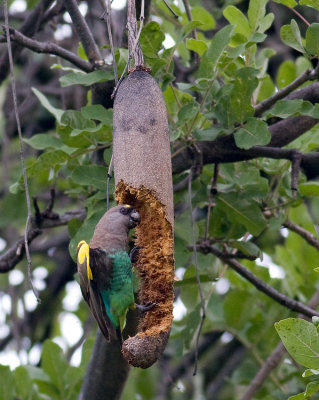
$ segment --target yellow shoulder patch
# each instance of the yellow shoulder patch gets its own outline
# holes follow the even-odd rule
[[[78,250],[77,258],[79,263],[82,264],[86,261],[87,273],[87,275],[88,279],[93,280],[93,276],[92,271],[89,264],[89,245],[83,240],[79,242],[77,246]]]

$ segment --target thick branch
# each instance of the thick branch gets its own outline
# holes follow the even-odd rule
[[[55,55],[60,57],[68,61],[82,70],[86,72],[90,72],[93,71],[94,67],[93,65],[79,57],[75,54],[61,47],[54,43],[50,42],[40,42],[30,38],[24,35],[20,32],[14,29],[10,29],[10,36],[11,40],[35,52],[40,53],[46,53]],[[7,40],[3,37],[0,37],[0,42],[4,42]]]
[[[98,400],[102,399],[107,400],[119,400],[129,373],[129,366],[127,362],[123,357],[119,344],[117,340],[106,341],[100,330],[98,330],[90,360],[78,400]],[[136,311],[131,311],[128,313],[126,325],[124,332],[124,336],[135,335],[137,319]]]
[[[4,273],[9,271],[13,269],[23,257],[25,252],[24,238],[20,238],[16,243],[7,250],[4,254],[0,255],[0,273]],[[72,212],[67,212],[61,216],[57,218],[53,219],[44,219],[41,225],[41,228],[49,228],[61,226],[68,224],[70,220],[75,218],[80,219],[85,219],[85,210],[79,210]],[[38,236],[43,232],[39,229],[35,227],[29,231],[28,236],[28,243],[30,243]]]
[[[25,240],[23,236],[11,247],[2,255],[0,257],[0,273],[4,273],[9,271],[13,269],[23,258],[25,254]],[[42,233],[40,229],[34,229],[29,231],[27,239],[29,244],[38,236]]]
[[[266,157],[278,159],[282,158],[292,160],[293,155],[298,151],[292,149],[281,149],[280,147],[287,145],[315,125],[318,121],[310,117],[301,116],[289,118],[278,122],[269,127],[272,137],[271,143],[267,146],[255,146],[250,149],[246,150],[241,149],[236,146],[233,135],[220,136],[215,141],[205,141],[197,142],[198,148],[202,155],[203,164],[234,162],[253,159],[259,157]],[[193,153],[187,146],[183,150],[183,145],[179,144],[176,148],[172,159],[173,169],[173,173],[178,173],[189,169],[193,164]],[[301,167],[306,167],[311,158],[311,166],[315,160],[318,162],[319,158],[318,152],[313,154],[302,154],[301,163]]]
[[[311,318],[313,315],[319,316],[319,312],[309,307],[298,301],[292,299],[279,292],[272,287],[261,280],[236,260],[229,258],[225,258],[224,253],[222,252],[214,246],[206,243],[208,242],[204,242],[196,247],[199,249],[197,250],[207,252],[208,250],[213,254],[219,258],[226,264],[228,265],[239,274],[254,285],[258,289],[277,302],[287,308],[300,313]]]
[[[100,66],[102,62],[100,53],[98,48],[93,37],[92,33],[80,11],[76,0],[65,0],[65,7],[70,15],[76,31],[83,45],[84,49],[89,61],[97,66]]]

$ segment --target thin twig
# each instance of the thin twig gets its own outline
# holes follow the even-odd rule
[[[28,235],[29,231],[29,224],[31,220],[32,214],[31,209],[31,205],[28,182],[24,158],[23,141],[20,120],[18,110],[16,90],[16,86],[14,73],[14,69],[9,28],[8,11],[7,0],[4,0],[5,28],[7,40],[8,51],[10,70],[10,76],[12,91],[14,110],[16,120],[19,139],[20,149],[20,160],[23,173],[24,186],[25,190],[27,207],[27,217],[25,227],[24,240],[25,250],[27,259],[28,269],[27,267],[29,283],[38,303],[42,302],[41,301],[38,292],[34,286],[32,282],[31,267],[31,259],[29,249]]]
[[[189,201],[189,206],[191,222],[192,239],[194,259],[194,263],[195,267],[197,284],[200,297],[201,305],[201,319],[196,338],[195,349],[195,357],[193,375],[196,375],[197,371],[198,359],[198,351],[199,341],[203,324],[206,316],[206,312],[205,301],[202,290],[201,285],[199,271],[197,252],[196,244],[195,231],[194,227],[195,223],[193,215],[192,198],[192,179],[193,169],[191,168],[189,175],[188,191]]]
[[[178,16],[175,12],[170,6],[167,2],[166,0],[163,0],[164,3],[168,9],[173,15],[175,19],[178,19]]]
[[[300,313],[308,317],[319,316],[319,312],[307,306],[300,302],[290,298],[281,293],[260,279],[236,260],[231,258],[226,257],[217,247],[213,246],[209,246],[210,252],[219,258],[228,265],[240,275],[251,283],[260,291],[264,293],[271,298],[283,306],[289,309]],[[205,251],[207,251],[207,243],[205,243]],[[198,246],[197,250],[201,249]]]
[[[35,52],[39,53],[43,53],[52,54],[58,56],[67,61],[68,61],[77,67],[86,72],[90,72],[94,70],[94,65],[85,60],[82,59],[75,54],[63,48],[52,42],[40,42],[36,40],[30,38],[24,35],[20,32],[14,29],[9,28],[10,38],[13,41],[20,44],[25,47]],[[0,37],[0,42],[5,42],[7,38],[3,37]]]
[[[285,227],[301,236],[304,239],[312,246],[318,250],[319,250],[319,239],[316,238],[312,233],[296,224],[289,220],[286,220],[283,224]]]
[[[209,195],[209,199],[207,213],[206,222],[205,235],[205,239],[209,238],[208,237],[209,229],[210,216],[211,214],[211,209],[214,204],[214,198],[217,192],[217,183],[219,171],[219,164],[215,162],[214,169],[214,174],[211,183],[211,187]]]
[[[287,7],[294,13],[308,26],[310,26],[310,23],[296,10],[292,7],[288,6]]]
[[[100,0],[100,2],[101,6],[106,9],[105,10],[101,16],[101,19],[106,21],[110,46],[112,57],[112,63],[113,67],[115,84],[119,83],[118,82],[118,74],[114,48],[112,32],[111,13],[111,0],[106,0],[106,7],[105,7],[104,2],[104,0]]]
[[[84,49],[89,61],[97,67],[101,67],[104,63],[102,59],[98,48],[91,31],[80,11],[76,0],[65,0],[65,7],[70,15],[75,29],[80,39]]]
[[[189,5],[188,0],[182,0],[188,20],[189,21],[191,22],[193,20],[192,17],[191,9]],[[192,64],[198,65],[199,61],[199,54],[193,51],[191,51],[190,54],[191,54]],[[192,34],[192,38],[196,40],[197,38],[197,32],[196,28],[194,28],[191,33]],[[189,68],[193,69],[193,65]]]
[[[319,74],[319,70],[318,65],[314,70],[308,69],[304,72],[292,82],[283,88],[277,91],[275,94],[261,102],[254,107],[254,115],[257,117],[261,116],[263,112],[271,108],[278,100],[282,99],[292,92],[304,83],[308,81],[316,80]]]

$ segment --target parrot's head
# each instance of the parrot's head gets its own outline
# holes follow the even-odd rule
[[[114,209],[118,208],[118,210],[121,215],[121,221],[123,221],[123,224],[127,224],[128,228],[131,229],[135,228],[140,222],[140,215],[137,210],[135,210],[132,206],[128,205],[119,205],[119,206],[112,208]]]
[[[140,222],[140,215],[137,210],[135,210],[132,206],[128,205],[123,205],[121,204],[110,209],[106,212],[100,221],[101,225],[105,227],[109,232],[113,231],[114,234],[118,233],[123,230],[127,231],[136,227]]]

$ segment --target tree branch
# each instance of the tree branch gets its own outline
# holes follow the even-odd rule
[[[16,243],[7,250],[4,254],[0,255],[0,273],[4,273],[11,270],[22,260],[25,253],[25,247],[24,238],[20,238]],[[59,217],[54,219],[44,219],[41,225],[41,228],[51,228],[66,225],[70,220],[75,218],[80,219],[84,219],[86,214],[84,210],[80,210],[74,211],[67,212]],[[29,244],[38,236],[43,232],[38,227],[33,227],[33,229],[30,229],[28,233],[28,242]]]
[[[255,117],[261,116],[263,112],[269,109],[279,100],[284,98],[304,83],[310,81],[318,79],[319,73],[319,62],[317,66],[314,70],[308,69],[304,72],[292,82],[277,92],[272,96],[266,99],[255,106]]]
[[[198,244],[196,248],[200,251],[204,250],[205,252],[209,251],[216,256],[221,259],[224,263],[228,265],[239,274],[255,286],[257,290],[261,291],[274,300],[283,306],[289,309],[300,313],[311,318],[313,315],[319,316],[319,312],[309,307],[298,301],[292,299],[279,292],[272,287],[261,280],[255,275],[241,264],[237,260],[225,257],[223,252],[222,252],[214,246],[211,245],[204,241],[204,242]]]
[[[311,233],[305,229],[296,224],[289,220],[287,220],[283,223],[283,227],[284,226],[290,230],[293,231],[299,235],[304,239],[312,246],[319,250],[319,240]]]
[[[9,31],[11,40],[35,52],[39,53],[43,53],[52,54],[60,57],[68,61],[82,70],[86,72],[90,72],[94,70],[94,65],[83,59],[79,57],[75,54],[61,47],[54,43],[50,42],[40,42],[30,38],[24,35],[20,32],[14,29],[10,28]],[[3,37],[0,37],[0,42],[5,42],[7,38]]]
[[[282,120],[270,126],[269,130],[272,135],[272,140],[268,146],[255,146],[247,150],[244,150],[237,147],[234,140],[233,134],[220,136],[214,141],[205,141],[197,142],[197,145],[202,155],[203,164],[236,162],[253,159],[259,157],[265,157],[278,159],[282,158],[292,160],[293,155],[299,152],[294,149],[281,149],[280,147],[285,146],[304,133],[313,127],[319,121],[313,118],[304,116],[294,117]],[[193,153],[189,147],[179,143],[175,148],[175,152],[172,157],[173,173],[178,173],[189,169],[193,163]],[[307,154],[302,154],[301,163],[301,167],[312,167],[314,162],[319,160],[319,153],[309,153]]]
[[[281,341],[268,357],[255,376],[248,387],[243,395],[240,400],[250,400],[270,374],[273,369],[276,368],[286,352],[287,351]],[[309,307],[314,308],[318,306],[319,302],[319,290],[317,290],[307,304]]]
[[[106,341],[99,329],[98,330],[94,346],[78,400],[98,400],[102,399],[109,400],[119,400],[123,391],[125,382],[128,376],[130,367],[126,360],[123,357],[119,343],[117,340]],[[137,315],[136,311],[131,310],[127,316],[126,326],[124,332],[124,336],[130,335],[134,335],[136,331]]]
[[[65,0],[65,7],[70,15],[75,29],[83,45],[84,49],[89,61],[97,67],[103,65],[103,61],[100,54],[99,50],[93,37],[92,33],[80,11],[76,0]]]
[[[53,0],[43,0],[36,5],[33,9],[28,16],[24,21],[19,29],[20,32],[25,35],[30,37],[34,35],[38,30],[40,26],[43,17],[46,10],[53,2]],[[9,69],[9,63],[8,52],[4,51],[0,58],[0,85],[8,75]],[[20,53],[23,48],[20,44],[16,43],[12,47],[12,52],[14,61],[18,57]]]

